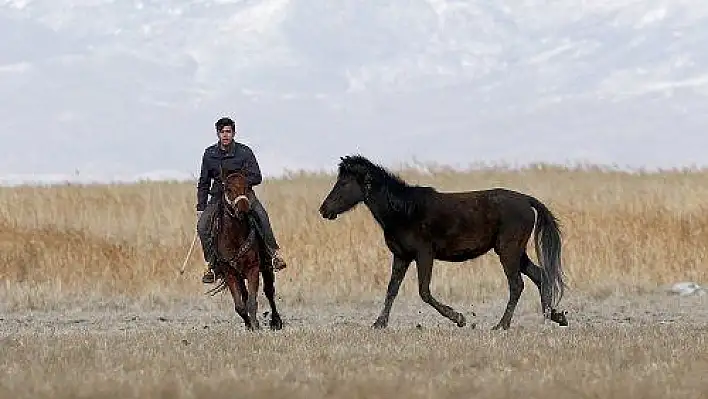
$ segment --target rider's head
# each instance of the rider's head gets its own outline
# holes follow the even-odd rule
[[[235,134],[235,122],[231,118],[223,117],[216,121],[215,126],[219,141],[222,147],[227,147],[233,142]]]

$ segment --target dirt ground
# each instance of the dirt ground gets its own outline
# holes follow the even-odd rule
[[[233,397],[235,391],[246,397],[383,397],[391,394],[402,397],[517,397],[629,397],[707,397],[708,385],[704,377],[708,369],[706,333],[708,329],[708,296],[677,297],[660,293],[643,296],[596,298],[571,298],[565,301],[570,326],[563,328],[543,322],[533,296],[524,295],[508,332],[489,331],[504,311],[505,300],[471,303],[449,303],[467,317],[468,325],[460,329],[418,299],[406,298],[395,302],[387,332],[369,329],[381,309],[378,302],[323,305],[279,303],[285,326],[281,332],[248,333],[232,310],[228,296],[159,303],[148,307],[144,304],[112,301],[64,310],[0,313],[1,358],[0,397],[188,397]],[[260,298],[261,322],[267,327],[267,302]]]
[[[0,334],[3,338],[41,333],[67,333],[79,331],[123,331],[153,328],[178,330],[228,325],[238,331],[242,326],[242,321],[234,312],[229,294],[219,294],[215,297],[205,297],[148,305],[117,300],[86,304],[74,303],[74,307],[53,311],[20,311],[0,313]],[[585,297],[564,299],[561,309],[567,311],[570,329],[621,325],[631,327],[662,325],[682,325],[708,329],[708,295],[683,297],[658,293],[641,296],[612,296],[602,299]],[[377,301],[339,304],[304,304],[291,305],[278,301],[277,305],[283,319],[285,330],[306,330],[325,327],[350,326],[368,328],[378,315],[382,305]],[[404,329],[414,327],[435,327],[457,329],[451,322],[440,315],[430,306],[415,298],[399,298],[393,305],[388,329]],[[465,329],[489,330],[500,318],[506,303],[502,298],[491,301],[469,303],[448,301],[451,306],[465,315],[468,323]],[[512,321],[512,329],[533,329],[555,327],[552,323],[543,321],[535,297],[524,292]],[[259,315],[262,323],[267,323],[269,307],[261,293],[259,300]]]

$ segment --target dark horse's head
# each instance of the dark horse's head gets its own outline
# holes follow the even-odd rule
[[[365,163],[369,161],[359,156],[347,156],[341,158],[339,166],[337,179],[331,190],[322,203],[319,209],[321,216],[327,219],[334,220],[340,214],[349,211],[364,200],[366,187],[367,176]]]
[[[331,190],[320,206],[319,211],[322,217],[332,220],[341,214],[350,210],[363,201],[367,200],[373,192],[385,192],[388,201],[397,201],[391,193],[405,190],[408,186],[401,179],[361,155],[342,156],[339,166],[337,179]],[[391,204],[395,207],[399,204]]]
[[[232,216],[240,219],[249,211],[251,205],[247,195],[248,189],[248,185],[246,177],[244,173],[240,171],[233,171],[221,170],[221,177],[224,187],[224,199],[226,211]]]

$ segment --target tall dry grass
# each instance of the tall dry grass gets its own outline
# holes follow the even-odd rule
[[[158,295],[168,298],[196,297],[203,295],[201,252],[197,247],[183,277],[177,272],[191,241],[195,226],[195,185],[182,183],[143,183],[128,185],[0,188],[0,296],[5,305],[13,308],[53,306],[63,301],[107,297],[141,298]],[[406,168],[399,173],[410,182],[432,185],[443,191],[487,188],[501,186],[532,194],[547,204],[561,220],[563,233],[563,260],[571,291],[600,295],[622,292],[640,292],[681,280],[707,281],[708,217],[705,204],[708,197],[708,171],[631,174],[594,168],[560,168],[540,165],[520,170],[489,169],[461,172],[436,167],[425,173]],[[280,296],[289,302],[380,300],[388,280],[390,259],[379,229],[363,206],[333,222],[321,219],[316,210],[333,183],[332,175],[303,173],[264,182],[256,191],[269,212],[290,267],[278,275],[277,288]],[[433,279],[433,292],[447,300],[480,298],[486,296],[507,297],[506,282],[496,256],[492,252],[476,260],[460,264],[437,262]],[[404,282],[400,297],[417,295],[415,273],[410,273]],[[526,291],[536,295],[534,285],[526,284]]]

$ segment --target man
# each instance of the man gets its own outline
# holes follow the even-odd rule
[[[223,185],[220,174],[222,168],[230,170],[242,169],[246,172],[247,180],[250,186],[249,197],[254,213],[263,233],[262,240],[266,246],[270,255],[274,271],[278,271],[287,267],[284,261],[278,254],[279,246],[276,241],[267,212],[256,196],[253,187],[258,185],[263,181],[259,165],[251,149],[246,145],[235,141],[235,122],[226,116],[218,120],[215,124],[218,142],[206,148],[203,154],[200,175],[197,185],[197,203],[196,207],[198,218],[197,228],[201,243],[207,269],[202,278],[202,282],[206,284],[215,282],[216,276],[213,269],[215,250],[212,244],[211,230],[212,220],[216,207],[216,200],[223,195]],[[209,194],[211,198],[207,201]]]

